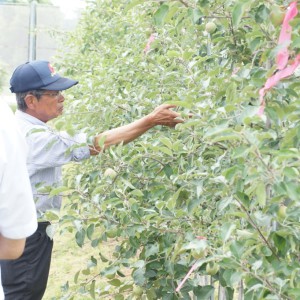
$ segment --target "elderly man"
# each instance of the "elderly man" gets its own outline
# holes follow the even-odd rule
[[[23,64],[16,68],[11,79],[11,91],[16,94],[18,108],[16,115],[21,129],[29,146],[29,153],[27,164],[32,188],[36,204],[37,213],[40,220],[38,229],[40,236],[39,240],[28,240],[23,256],[14,262],[8,262],[3,265],[3,287],[7,300],[37,300],[42,299],[47,283],[50,265],[53,242],[46,234],[46,228],[49,223],[42,221],[43,215],[48,209],[59,209],[61,205],[61,196],[50,197],[46,194],[38,193],[37,186],[54,186],[59,184],[61,176],[61,167],[68,162],[86,160],[92,155],[96,155],[109,146],[132,141],[143,134],[156,125],[162,125],[173,127],[182,121],[179,114],[171,109],[175,105],[161,105],[149,114],[129,124],[106,131],[94,137],[93,143],[89,145],[85,134],[81,133],[71,136],[64,132],[54,132],[46,123],[62,114],[65,99],[61,91],[68,89],[77,84],[77,81],[60,76],[48,61],[34,61]],[[103,144],[103,149],[98,145]],[[104,140],[104,144],[99,142]]]

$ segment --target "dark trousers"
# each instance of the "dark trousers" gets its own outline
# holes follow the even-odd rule
[[[0,261],[1,267],[1,271],[2,283],[5,296],[5,300],[41,300],[44,294],[47,284],[50,266],[53,242],[48,236],[46,232],[46,227],[51,223],[45,222],[39,222],[37,231],[32,235],[26,239],[26,243],[24,252],[20,258],[16,260],[5,260]]]

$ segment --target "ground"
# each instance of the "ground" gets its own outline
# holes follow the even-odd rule
[[[99,259],[99,251],[107,257],[110,257],[113,249],[114,249],[114,241],[109,241],[104,244],[99,245],[99,247],[93,248],[88,241],[81,249],[76,243],[74,233],[66,232],[61,233],[57,232],[54,237],[54,246],[49,279],[46,292],[42,300],[54,300],[63,299],[63,295],[67,295],[66,291],[66,287],[69,286],[69,292],[75,295],[74,300],[81,300],[92,299],[88,296],[82,296],[73,289],[75,285],[74,282],[74,278],[77,272],[86,268],[92,256]],[[103,264],[91,269],[91,273],[97,275],[101,269],[106,266]],[[86,277],[80,273],[79,280]]]

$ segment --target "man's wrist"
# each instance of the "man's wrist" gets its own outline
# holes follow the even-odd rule
[[[157,125],[155,122],[155,117],[154,119],[153,113],[151,113],[145,116],[140,120],[143,120],[144,122],[146,128],[147,126],[147,129],[149,129]]]

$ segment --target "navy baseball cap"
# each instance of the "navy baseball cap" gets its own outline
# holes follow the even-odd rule
[[[60,91],[65,90],[77,84],[79,82],[74,80],[67,78],[62,77],[57,73],[53,67],[48,61],[40,60],[28,62],[17,67],[14,72],[10,80],[10,88],[11,92],[16,93],[26,92],[32,90],[43,89],[56,91]]]

